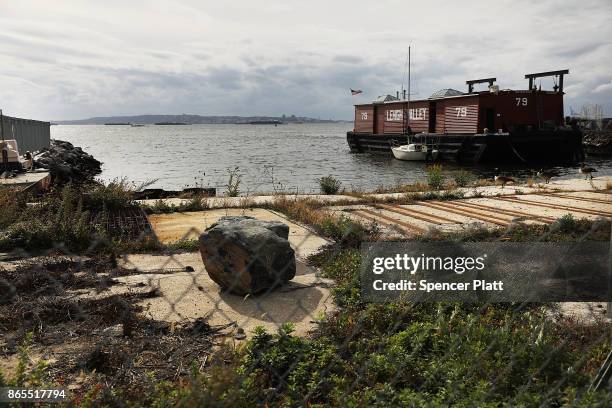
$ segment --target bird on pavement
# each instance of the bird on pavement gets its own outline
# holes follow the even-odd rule
[[[593,177],[592,173],[597,172],[597,169],[587,166],[583,163],[579,170],[579,173],[585,175],[585,181],[589,176],[591,180]]]
[[[537,172],[537,176],[544,179],[546,183],[547,185],[553,177],[557,177],[561,175],[560,174],[559,171],[554,169],[546,170],[541,169],[539,170],[541,171]]]
[[[507,183],[511,183],[516,184],[516,183],[515,179],[511,177],[503,176],[497,174],[494,176],[494,180],[497,184],[498,181],[502,186],[503,189]],[[496,173],[498,172],[498,169],[495,169]]]

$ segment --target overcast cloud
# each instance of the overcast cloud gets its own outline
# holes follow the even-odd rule
[[[8,115],[51,120],[134,114],[270,115],[293,114],[324,118],[351,119],[354,103],[369,101],[382,93],[391,93],[401,88],[408,45],[412,46],[413,98],[424,98],[439,88],[465,89],[465,79],[496,76],[501,87],[526,87],[525,73],[568,68],[571,73],[566,80],[566,108],[578,109],[586,102],[603,104],[605,115],[612,116],[612,4],[611,0],[550,1],[408,1],[404,0],[350,1],[189,1],[33,1],[0,1],[0,106]],[[363,96],[350,97],[350,87],[364,90]],[[553,86],[543,80],[543,88]]]

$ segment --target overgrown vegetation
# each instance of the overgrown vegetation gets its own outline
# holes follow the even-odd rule
[[[427,183],[431,189],[439,190],[442,189],[444,185],[445,179],[442,169],[442,166],[438,164],[435,164],[427,167]]]
[[[330,175],[319,178],[318,181],[320,187],[320,191],[324,194],[328,195],[332,195],[336,194],[340,191],[341,185],[341,181],[336,178]]]
[[[0,387],[23,388],[41,388],[48,383],[47,377],[45,371],[47,367],[46,361],[42,360],[30,367],[30,361],[29,350],[33,341],[34,336],[32,332],[27,332],[23,338],[18,348],[18,362],[15,371],[8,376],[3,375],[2,371],[0,371]]]
[[[556,225],[561,232],[571,232],[571,231],[576,229],[577,225],[577,223],[575,219],[571,213],[569,213],[564,215],[558,219]]]
[[[86,206],[87,202],[76,187],[70,183],[60,189],[48,194],[39,202],[34,205],[27,205],[25,199],[19,197],[15,204],[6,208],[0,206],[0,218],[3,224],[0,233],[0,250],[10,250],[14,249],[31,250],[50,248],[60,243],[69,250],[82,251],[86,249],[96,240],[103,241],[104,230],[96,217],[92,217],[91,206]]]
[[[157,200],[151,205],[142,204],[142,206],[147,213],[152,214],[164,214],[176,212],[202,211],[210,208],[207,197],[199,196],[195,196],[187,200],[181,200],[176,204],[171,201],[162,199]]]
[[[123,179],[115,179],[109,182],[108,184],[101,182],[90,185],[83,190],[85,192],[84,197],[86,207],[95,210],[113,210],[127,208],[133,206],[133,196],[137,188],[134,184],[127,181],[124,177]]]
[[[469,185],[473,178],[470,172],[467,171],[462,169],[454,173],[454,181],[457,187],[466,187]]]
[[[587,324],[565,317],[551,318],[551,304],[480,304],[430,303],[412,304],[405,302],[374,304],[362,300],[360,286],[360,250],[344,246],[334,246],[310,258],[311,263],[321,268],[323,276],[336,280],[333,294],[338,309],[319,319],[317,329],[307,337],[294,336],[292,324],[283,324],[275,334],[258,327],[244,348],[221,347],[203,371],[194,368],[190,379],[180,382],[155,382],[133,404],[145,406],[221,406],[244,407],[256,405],[275,406],[416,406],[447,407],[549,406],[606,407],[612,395],[608,391],[588,391],[590,382],[612,346],[609,323]],[[462,237],[444,233],[439,239],[530,241],[544,233],[563,234],[557,226],[523,225],[513,229],[471,230]],[[108,390],[100,383],[100,392],[95,394],[94,403],[112,405],[134,397],[127,389]],[[587,231],[600,231],[602,235],[590,235],[588,239],[609,240],[610,225],[576,219],[576,240]],[[564,240],[560,235],[549,238]],[[294,211],[304,211],[302,205]]]
[[[316,232],[334,240],[347,247],[358,247],[362,241],[377,239],[378,231],[375,225],[366,226],[345,216],[335,216],[328,212],[322,210],[320,202],[312,199],[300,199],[293,197],[281,196],[277,196],[274,201],[269,207],[274,210],[281,212],[293,219],[297,221],[311,226]]]
[[[368,303],[361,296],[360,275],[361,255],[358,248],[361,242],[379,238],[376,225],[365,225],[345,216],[334,216],[317,200],[278,195],[268,207],[281,212],[337,242],[309,260],[322,271],[322,275],[335,281],[332,291],[337,309],[324,316],[318,316],[316,329],[306,337],[295,336],[291,324],[282,325],[275,334],[258,327],[244,347],[221,346],[202,363],[188,346],[202,339],[202,326],[210,334],[210,325],[183,327],[138,319],[134,308],[122,322],[124,330],[133,330],[120,341],[123,359],[115,358],[115,346],[103,346],[89,357],[85,368],[91,371],[92,384],[75,394],[73,404],[87,406],[254,406],[427,406],[500,407],[523,406],[608,406],[612,393],[588,391],[589,383],[611,346],[610,323],[586,324],[564,317],[551,319],[551,305],[534,304]],[[106,212],[132,207],[132,187],[121,180],[105,185],[99,184],[83,189],[69,184],[48,194],[31,206],[26,198],[0,191],[0,250],[46,248],[59,241],[72,251],[88,251],[95,242],[113,242],[99,222]],[[440,241],[545,241],[610,240],[610,221],[577,219],[569,213],[550,225],[515,223],[506,228],[470,228],[457,232],[434,232],[418,239]],[[46,296],[43,307],[30,313],[45,324],[54,319],[78,318],[78,309],[93,315],[102,313],[106,324],[117,324],[121,302],[102,299],[70,300],[68,306]],[[0,373],[0,386],[32,387],[47,384],[45,361],[31,367],[28,354],[33,334],[28,334],[21,344],[17,369],[9,377]],[[428,169],[427,189],[406,188],[403,200],[454,199],[463,197],[463,191],[444,189],[445,181],[441,167]],[[164,338],[167,349],[187,348],[180,358],[180,368],[191,366],[191,375],[178,377],[159,353],[150,353],[151,337]],[[208,208],[207,198],[196,197],[174,206],[161,199],[147,209],[151,212],[197,211]],[[134,362],[134,352],[156,356],[150,371],[129,372],[117,386],[117,370]],[[164,247],[154,241],[138,244],[155,250],[196,251],[198,240],[183,240]],[[228,196],[239,195],[240,174],[237,167],[233,176],[229,169]],[[22,276],[20,282],[32,289],[32,300],[41,275]],[[52,282],[79,279],[97,282],[98,275],[78,276],[63,274]],[[160,294],[154,291],[128,295],[135,301]],[[6,312],[0,324],[22,324]],[[455,174],[454,183],[461,188],[468,180]],[[168,372],[161,376],[156,368],[164,364]],[[129,383],[130,375],[138,378],[137,387]],[[18,315],[25,316],[30,311],[23,309]]]
[[[79,253],[86,251],[98,251],[115,244],[124,244],[108,233],[105,223],[108,217],[116,212],[135,208],[133,201],[134,185],[122,179],[112,181],[108,183],[96,182],[88,184],[74,184],[70,183],[56,187],[40,197],[32,197],[6,190],[0,190],[0,251],[20,250],[35,251],[60,247]]]

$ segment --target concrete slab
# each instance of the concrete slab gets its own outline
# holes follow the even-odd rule
[[[210,324],[225,324],[234,322],[248,334],[257,326],[263,326],[274,332],[282,323],[294,322],[297,335],[304,335],[313,327],[316,317],[331,310],[334,303],[328,288],[332,282],[321,278],[317,271],[306,264],[305,259],[330,243],[306,227],[289,220],[282,215],[266,209],[246,209],[232,208],[193,212],[153,215],[149,217],[153,230],[162,242],[169,243],[184,239],[196,239],[202,231],[224,216],[247,215],[263,220],[284,222],[289,225],[289,241],[296,253],[296,277],[286,286],[267,294],[243,297],[220,293],[219,288],[209,277],[205,270],[199,252],[179,254],[171,256],[155,255],[128,255],[121,260],[122,266],[135,269],[145,273],[119,278],[130,287],[142,283],[160,289],[163,296],[146,300],[147,313],[156,319],[171,321],[208,317]],[[186,266],[191,266],[195,272],[183,272]],[[178,271],[174,273],[155,273],[161,270]]]
[[[612,176],[603,176],[597,177],[597,176],[591,180],[586,180],[582,177],[567,179],[554,179],[548,184],[544,184],[548,189],[558,188],[566,190],[579,191],[600,190],[609,189],[608,184],[612,182]]]
[[[337,195],[303,194],[301,195],[276,195],[254,196],[230,197],[210,197],[205,199],[210,208],[243,208],[255,205],[259,205],[272,204],[276,199],[283,198],[296,200],[299,199],[311,199],[330,204],[341,202],[357,202],[361,200],[356,197],[345,195]],[[139,203],[146,205],[153,206],[156,202],[160,201],[168,205],[172,205],[177,206],[188,203],[191,199],[175,198],[168,198],[164,199],[135,200]]]
[[[296,256],[303,259],[319,251],[321,247],[331,242],[317,235],[306,227],[291,221],[282,215],[266,209],[255,208],[247,209],[233,209],[221,209],[192,212],[150,215],[149,220],[156,235],[160,241],[167,244],[181,240],[198,238],[201,232],[224,216],[246,215],[259,219],[269,221],[280,221],[289,225],[289,242],[296,252]]]
[[[518,190],[524,194],[530,194],[545,191],[564,190],[577,191],[602,190],[606,189],[609,183],[612,183],[612,176],[601,176],[589,181],[582,178],[565,179],[561,180],[554,179],[548,184],[541,182],[535,183],[530,186],[526,184],[508,184],[504,187],[498,185],[475,187],[458,188],[453,190],[463,192],[465,198],[473,197],[474,195],[483,196],[488,196],[509,195],[514,194]],[[408,194],[414,193],[381,193],[379,194],[366,194],[365,197],[380,199],[393,198],[398,199],[403,198]]]
[[[530,187],[526,185],[506,185],[505,187],[497,186],[488,186],[465,188],[459,188],[452,190],[456,192],[462,192],[465,198],[476,196],[487,196],[508,195],[515,194],[517,189],[524,193],[535,193],[542,189],[538,187]],[[419,192],[411,192],[409,193],[387,193],[371,194],[365,195],[365,197],[378,199],[382,200],[391,198],[396,199],[400,199],[415,194],[419,194]]]
[[[606,316],[607,310],[607,304],[602,302],[562,302],[558,304],[559,308],[558,312],[563,316],[569,317],[583,323],[590,324],[603,322],[607,323],[612,322],[612,319]]]
[[[147,316],[157,320],[172,321],[192,320],[201,317],[207,317],[210,324],[219,325],[232,323],[244,329],[249,338],[255,326],[262,326],[274,333],[281,324],[289,322],[294,323],[297,335],[304,335],[314,327],[314,321],[320,316],[333,310],[334,306],[329,288],[333,282],[319,276],[317,271],[298,260],[297,264],[298,270],[295,278],[285,286],[267,294],[244,297],[220,293],[219,287],[209,278],[198,252],[173,255],[132,254],[124,256],[120,261],[121,266],[137,270],[142,273],[115,279],[126,285],[116,285],[111,288],[113,293],[121,293],[145,285],[147,290],[158,287],[162,296],[145,300],[141,302]],[[194,272],[160,273],[169,270],[184,269],[186,265],[194,268]]]
[[[612,193],[606,194],[579,190],[570,192],[540,192],[529,194],[506,194],[499,196],[490,196],[443,201],[418,201],[413,204],[404,205],[364,204],[328,207],[324,209],[337,215],[342,214],[358,221],[368,224],[376,222],[384,234],[397,235],[397,229],[392,225],[395,220],[397,227],[413,226],[425,233],[434,228],[441,231],[461,230],[476,225],[489,228],[503,226],[518,221],[529,224],[538,223],[551,223],[570,212],[577,219],[593,219],[612,216]]]
[[[38,187],[44,189],[48,188],[50,183],[50,177],[49,172],[45,171],[34,171],[36,172],[17,173],[16,177],[10,178],[0,178],[0,188],[5,187],[14,188],[22,191]]]
[[[600,176],[590,181],[583,178],[566,179],[562,180],[553,179],[548,185],[541,181],[530,186],[526,184],[509,184],[504,187],[499,185],[476,187],[457,188],[453,191],[463,192],[465,198],[476,196],[493,196],[514,194],[518,191],[523,194],[528,194],[546,191],[564,190],[577,191],[602,190],[607,188],[608,184],[612,183],[612,176]],[[280,197],[290,199],[311,199],[332,205],[336,203],[356,203],[365,201],[369,199],[398,199],[406,197],[406,193],[381,193],[377,194],[365,194],[361,197],[346,195],[325,195],[317,194],[246,196],[242,197],[215,197],[207,198],[206,201],[210,208],[246,208],[252,206],[270,204]],[[178,205],[187,203],[190,199],[173,198],[161,199],[161,201],[169,205]],[[148,200],[137,200],[137,202],[147,205],[153,205],[160,200],[150,199]]]

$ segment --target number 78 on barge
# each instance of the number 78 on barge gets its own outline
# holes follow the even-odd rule
[[[495,83],[497,78],[489,78],[466,81],[468,88],[466,93],[451,89],[446,89],[436,92],[429,99],[409,100],[404,92],[379,98],[371,103],[355,105],[354,130],[347,133],[347,141],[352,152],[390,152],[391,147],[412,142],[433,145],[438,149],[440,159],[463,162],[575,162],[584,160],[582,145],[582,133],[573,121],[564,117],[563,90],[563,81],[569,70],[525,74],[529,89],[522,90],[500,89]],[[536,78],[553,77],[554,85],[552,90],[538,89],[535,84]],[[487,91],[474,91],[475,84],[488,83]]]

